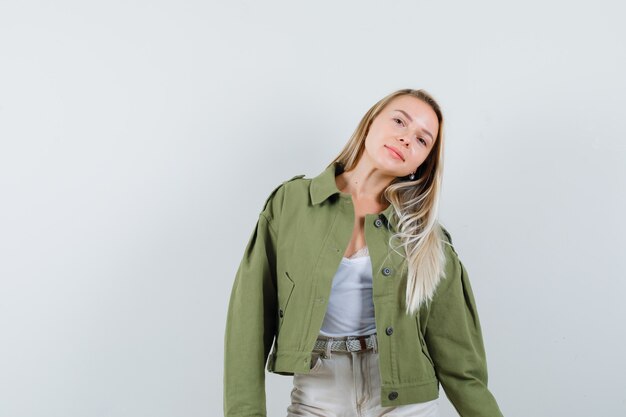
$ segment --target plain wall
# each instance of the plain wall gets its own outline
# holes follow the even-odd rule
[[[260,2],[248,1],[0,1],[0,416],[5,417],[222,416],[223,339],[228,299],[235,273],[266,196],[281,182],[301,173],[310,178],[320,173],[344,145],[367,109],[385,95],[399,88],[425,88],[441,102],[446,120],[445,176],[440,216],[469,272],[482,322],[489,369],[489,384],[506,417],[616,417],[626,415],[623,377],[626,311],[624,246],[626,201],[626,80],[626,32],[617,2],[377,1]],[[286,415],[292,378],[267,373],[268,416]],[[442,417],[458,415],[441,391]]]

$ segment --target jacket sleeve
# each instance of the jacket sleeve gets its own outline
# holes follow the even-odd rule
[[[277,305],[276,274],[276,244],[277,234],[273,224],[279,205],[278,199],[275,194],[280,185],[268,198],[248,242],[233,283],[228,307],[224,341],[223,409],[225,417],[266,417],[265,366],[275,334]]]
[[[477,308],[467,272],[452,246],[450,238],[450,246],[447,250],[446,277],[442,279],[433,297],[425,333],[425,341],[435,366],[435,372],[449,399],[461,417],[502,417],[501,411],[494,397],[487,387],[488,375],[486,357]]]

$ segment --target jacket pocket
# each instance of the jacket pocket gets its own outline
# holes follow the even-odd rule
[[[278,284],[278,327],[278,332],[279,332],[285,317],[287,313],[287,308],[293,292],[295,285],[289,274],[285,270],[285,273],[280,275],[281,278]]]

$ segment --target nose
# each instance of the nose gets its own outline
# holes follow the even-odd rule
[[[410,142],[410,141],[404,138],[399,138],[399,139],[403,146],[408,147],[408,146]]]

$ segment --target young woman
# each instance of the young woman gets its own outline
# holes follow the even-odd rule
[[[229,303],[225,333],[224,408],[225,417],[266,416],[265,363],[269,372],[294,376],[290,403],[287,416],[438,416],[439,383],[461,417],[502,417],[501,411],[487,386],[487,364],[477,309],[467,272],[452,244],[451,235],[437,220],[443,168],[443,115],[437,102],[424,90],[403,89],[387,95],[368,110],[344,148],[322,173],[310,179],[301,174],[283,182],[270,193],[261,211],[236,274]]]

